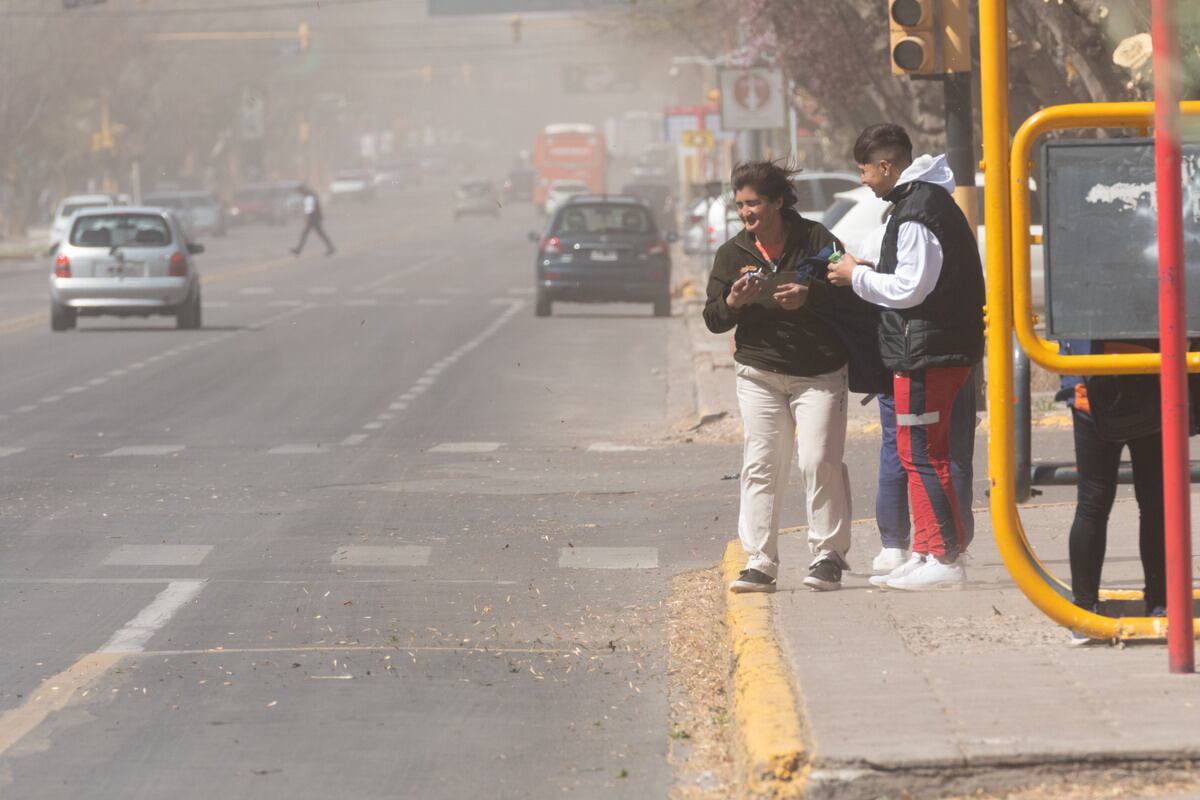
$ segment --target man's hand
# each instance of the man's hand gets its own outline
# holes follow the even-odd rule
[[[735,310],[741,308],[755,298],[759,293],[762,287],[761,280],[746,273],[732,284],[729,294],[726,299],[728,307]]]
[[[786,283],[779,286],[773,297],[785,310],[796,310],[802,307],[807,299],[809,288],[803,284],[793,283]]]
[[[863,264],[869,267],[872,265],[860,261],[848,253],[844,253],[838,260],[830,262],[828,273],[829,282],[836,286],[850,286],[852,275],[857,265]]]

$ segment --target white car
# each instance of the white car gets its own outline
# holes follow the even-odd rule
[[[329,187],[330,200],[332,204],[341,204],[351,200],[362,201],[374,200],[376,193],[376,186],[373,174],[369,171],[364,169],[351,169],[337,171]]]
[[[854,189],[861,184],[858,177],[850,172],[802,172],[793,176],[791,180],[799,201],[792,207],[805,218],[822,223],[825,209],[831,205],[838,193]]]
[[[552,216],[566,199],[572,196],[582,194],[590,194],[591,190],[585,182],[576,180],[555,180],[549,185],[544,205],[544,210],[547,216]]]
[[[740,231],[743,225],[727,195],[723,195],[714,199],[702,198],[694,203],[685,220],[683,243],[684,251],[689,254],[714,254],[721,245]]]
[[[66,197],[58,204],[50,230],[48,245],[52,248],[61,243],[65,238],[70,228],[71,219],[80,210],[91,208],[129,205],[131,201],[127,195],[101,194],[81,194]]]
[[[865,185],[850,191],[839,193],[834,202],[825,212],[825,224],[851,254],[862,253],[867,237],[882,224],[890,209],[890,204],[879,198]],[[1031,249],[1030,263],[1032,286],[1032,304],[1040,307],[1044,302],[1044,249],[1042,244],[1035,244]],[[979,173],[976,177],[979,202],[979,224],[977,230],[977,238],[982,262],[986,260],[986,244],[983,208],[983,176]],[[1036,187],[1031,183],[1031,210],[1035,220],[1040,220],[1040,209]],[[1042,224],[1034,224],[1030,226],[1030,234],[1040,240],[1042,232]]]

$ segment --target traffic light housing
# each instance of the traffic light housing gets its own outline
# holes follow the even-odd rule
[[[967,72],[971,71],[969,0],[888,0],[890,40],[889,50],[892,73],[896,75],[925,75],[952,72]]]
[[[937,18],[937,0],[888,0],[888,8],[890,35],[890,57],[892,73],[897,75],[930,74],[942,71],[938,51],[939,42],[935,31]]]

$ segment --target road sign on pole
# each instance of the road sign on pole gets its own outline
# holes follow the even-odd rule
[[[727,130],[767,130],[785,128],[787,124],[783,74],[780,69],[767,67],[753,67],[742,69],[724,69],[719,73],[722,129]]]

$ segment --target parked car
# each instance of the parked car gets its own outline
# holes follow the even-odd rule
[[[232,224],[241,225],[253,223],[264,223],[270,225],[282,224],[287,217],[287,200],[284,194],[276,184],[267,183],[246,184],[233,192],[227,215]]]
[[[822,223],[825,209],[832,203],[837,193],[854,189],[861,185],[858,176],[848,172],[802,172],[792,177],[792,183],[799,201],[792,207],[805,218]]]
[[[891,208],[890,204],[874,195],[868,187],[862,186],[850,191],[839,193],[834,202],[825,212],[825,223],[832,233],[842,241],[848,252],[858,254],[863,253],[868,237],[882,224]],[[1033,299],[1034,305],[1041,305],[1044,294],[1044,248],[1040,243],[1032,246],[1030,263]],[[986,240],[982,197],[984,175],[976,174],[976,184],[979,194],[979,211],[977,237],[981,258],[986,261]],[[1033,223],[1030,227],[1030,235],[1040,240],[1042,232],[1039,200],[1035,184],[1031,181],[1031,212]]]
[[[421,180],[420,172],[417,164],[409,161],[398,162],[380,165],[375,170],[373,176],[375,186],[380,192],[393,193],[402,191],[409,187],[420,184]]]
[[[684,221],[683,249],[686,253],[694,255],[705,254],[713,255],[722,244],[742,229],[742,223],[736,213],[729,194],[725,193],[715,198],[702,198],[694,202]]]
[[[488,179],[469,179],[461,182],[455,192],[454,217],[458,219],[465,214],[489,214],[494,217],[499,217],[501,202],[499,192],[494,182]]]
[[[82,210],[73,217],[69,233],[57,250],[49,281],[52,331],[74,329],[78,316],[105,315],[130,316],[175,315],[178,329],[193,329],[201,326],[201,299],[200,278],[192,257],[204,251],[202,245],[190,242],[173,213],[159,207],[101,207]]]
[[[369,170],[361,169],[338,170],[329,186],[330,199],[332,204],[340,204],[352,201],[364,202],[375,199],[376,191],[373,175]]]
[[[670,284],[671,266],[668,240],[657,227],[650,209],[634,197],[587,195],[577,195],[564,202],[552,217],[542,235],[531,232],[530,239],[537,242],[535,315],[550,316],[555,301],[584,302],[652,302],[654,316],[668,316],[670,312]]]
[[[142,205],[171,209],[189,237],[196,238],[202,235],[226,236],[227,230],[226,210],[212,193],[201,191],[173,191],[151,193],[144,196]]]
[[[110,194],[82,194],[65,197],[57,206],[49,233],[48,245],[52,248],[66,238],[72,217],[80,210],[91,208],[116,206],[129,204],[131,199],[126,195]]]
[[[577,180],[567,180],[559,179],[551,182],[548,188],[544,204],[544,212],[549,216],[554,215],[560,206],[571,196],[590,193],[590,188],[585,182]]]

